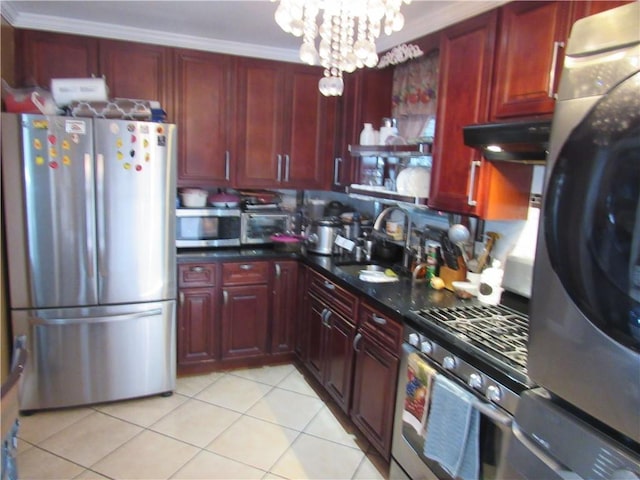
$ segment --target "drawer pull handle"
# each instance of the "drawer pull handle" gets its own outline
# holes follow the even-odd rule
[[[184,292],[180,292],[179,295],[179,299],[180,305],[181,307],[184,303]]]
[[[557,92],[554,90],[556,74],[558,69],[557,63],[560,49],[565,47],[565,43],[561,41],[554,41],[553,48],[552,57],[549,74],[548,97],[553,99],[557,98]]]
[[[325,288],[330,289],[328,290],[333,290],[335,289],[335,285],[331,283],[330,282],[325,280],[324,283]]]
[[[276,278],[278,278],[279,279],[281,275],[281,268],[279,264],[275,264],[275,270]]]
[[[353,348],[356,353],[360,353],[360,350],[358,349],[358,345],[362,339],[362,335],[363,334],[359,333],[355,336],[353,343]]]
[[[387,320],[383,317],[381,317],[377,315],[374,313],[371,318],[372,318],[373,322],[377,324],[382,326],[387,324]]]
[[[249,264],[243,264],[238,267],[242,270],[247,271],[253,269],[253,265]]]
[[[228,303],[228,292],[225,290],[223,290],[223,301],[224,305],[227,305]]]
[[[190,268],[190,271],[197,273],[201,273],[205,271],[204,267],[200,266],[195,266]]]

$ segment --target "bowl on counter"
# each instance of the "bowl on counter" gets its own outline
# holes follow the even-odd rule
[[[206,206],[208,193],[206,190],[195,188],[184,188],[186,189],[181,189],[179,193],[182,206],[190,208],[202,208]]]
[[[208,202],[211,206],[219,208],[235,208],[239,206],[240,200],[239,196],[227,193],[219,193],[208,196]]]
[[[458,298],[465,299],[469,299],[474,297],[478,295],[478,285],[467,281],[453,281],[451,285],[452,285],[455,294]]]
[[[284,234],[274,234],[270,238],[274,245],[274,250],[283,252],[298,253],[301,251],[304,241],[306,237],[302,235]]]

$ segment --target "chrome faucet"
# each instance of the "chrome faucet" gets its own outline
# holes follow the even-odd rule
[[[377,217],[372,228],[376,232],[380,232],[381,226],[383,221],[392,211],[397,210],[403,213],[405,217],[406,225],[404,230],[405,240],[403,255],[403,269],[410,270],[411,254],[411,217],[409,211],[399,206],[391,206],[383,210]]]

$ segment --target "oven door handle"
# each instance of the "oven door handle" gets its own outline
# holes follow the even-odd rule
[[[508,415],[501,412],[491,405],[474,398],[472,405],[475,408],[481,413],[485,415],[489,418],[494,422],[508,428],[512,426],[512,417]]]

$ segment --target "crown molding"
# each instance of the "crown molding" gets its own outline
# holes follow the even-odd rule
[[[95,22],[34,14],[16,13],[11,3],[2,1],[2,15],[16,28],[30,29],[89,36],[112,39],[200,50],[248,57],[263,58],[287,62],[300,63],[298,51],[248,43],[234,42],[209,38],[192,36],[136,27],[135,28],[99,22]]]
[[[101,22],[84,21],[53,16],[27,13],[21,13],[13,6],[14,2],[2,0],[0,6],[2,15],[13,27],[74,34],[184,48],[249,57],[262,58],[295,63],[301,63],[297,49],[287,49],[241,42],[234,42],[204,37],[185,35],[150,29],[129,27]],[[424,13],[417,22],[413,21],[402,30],[390,36],[383,35],[376,41],[377,52],[383,52],[403,43],[406,43],[507,3],[509,0],[486,1],[482,0],[457,1],[430,11],[428,0],[416,0],[425,5]]]
[[[449,2],[449,4],[429,12],[429,1],[423,0],[419,0],[414,3],[424,3],[425,7],[424,12],[417,21],[413,21],[410,25],[406,25],[401,31],[389,36],[382,34],[377,41],[377,48],[378,52],[383,52],[403,43],[407,43],[411,41],[443,29],[449,26],[470,18],[498,7],[510,1],[511,0],[482,1],[470,0]]]

